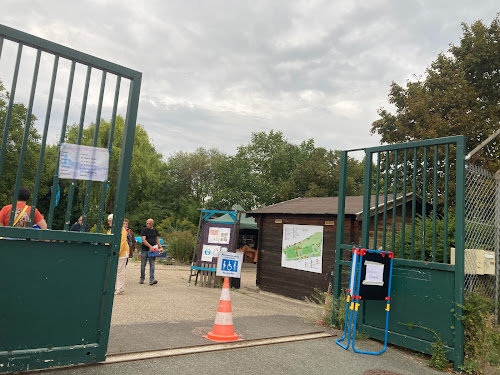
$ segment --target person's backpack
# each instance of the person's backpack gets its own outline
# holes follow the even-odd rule
[[[26,206],[22,208],[17,208],[16,206],[15,218],[13,224],[14,227],[28,228],[28,226],[30,219],[30,213],[27,209],[28,207],[26,204]]]

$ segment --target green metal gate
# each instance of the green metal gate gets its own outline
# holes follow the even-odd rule
[[[447,358],[454,362],[455,370],[463,362],[463,327],[460,319],[463,302],[464,268],[464,231],[465,139],[462,135],[365,149],[365,176],[361,239],[357,245],[361,248],[380,249],[394,252],[394,257],[388,342],[428,354],[438,335],[444,341]],[[351,263],[350,255],[353,245],[344,243],[344,219],[348,153],[356,150],[342,152],[341,157],[334,297],[339,298],[342,286],[346,286]],[[358,330],[368,333],[370,337],[383,341],[385,324],[385,301],[363,301],[358,319]],[[449,263],[454,250],[455,265]],[[402,202],[398,206],[392,202]]]
[[[4,107],[0,149],[0,183],[8,181],[14,197],[12,201],[0,202],[1,206],[16,202],[17,195],[21,186],[28,186],[32,193],[28,204],[32,206],[30,221],[34,219],[35,207],[45,214],[48,230],[0,226],[0,294],[2,298],[0,313],[0,373],[103,361],[107,350],[121,229],[125,210],[142,74],[138,72],[22,32],[0,25],[0,63],[12,61],[12,65],[8,100]],[[108,148],[110,165],[107,180],[102,182],[78,180],[61,180],[58,175],[60,159],[54,152],[63,143]],[[38,140],[29,139],[34,127],[38,125],[33,117],[37,100],[47,106],[39,130],[43,133]],[[26,115],[21,125],[18,117],[19,101],[23,99],[18,88],[23,84],[29,88],[29,98],[24,105]],[[115,215],[110,235],[106,235],[102,223],[110,211]],[[83,218],[82,231],[69,232],[69,224],[81,214]],[[60,132],[52,149],[47,142],[55,126]],[[95,111],[95,121],[87,127],[85,123],[90,111]],[[94,233],[87,233],[83,229],[90,220],[95,226]],[[76,112],[79,120],[71,125],[69,120],[71,112]],[[23,135],[21,143],[13,141],[20,127]],[[100,117],[108,110],[110,114],[109,124]],[[63,107],[59,113],[54,108],[58,103]],[[122,118],[116,113],[123,110],[126,117]],[[114,139],[115,134],[123,133],[123,138]],[[22,74],[28,65],[31,74]],[[10,77],[4,76],[0,78],[4,82]],[[14,221],[11,213],[10,225]]]

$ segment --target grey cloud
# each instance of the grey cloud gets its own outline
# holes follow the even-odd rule
[[[437,1],[423,0],[410,2],[379,0],[365,2],[348,0],[338,1],[239,1],[219,0],[190,2],[153,0],[141,3],[115,0],[76,2],[69,10],[63,0],[30,1],[24,0],[3,0],[0,22],[53,41],[143,72],[143,80],[138,120],[153,137],[154,144],[166,155],[179,151],[193,151],[198,147],[216,147],[227,153],[234,153],[237,146],[248,142],[252,131],[281,130],[293,143],[314,137],[316,145],[332,149],[354,148],[377,144],[379,139],[369,134],[370,125],[377,117],[376,109],[388,105],[386,100],[391,80],[403,84],[414,75],[422,75],[438,53],[446,51],[451,43],[457,43],[462,33],[460,23],[482,19],[489,24],[499,7],[492,1],[483,1],[480,7],[471,0]]]

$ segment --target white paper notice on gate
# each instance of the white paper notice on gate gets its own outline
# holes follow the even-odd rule
[[[367,260],[365,262],[366,270],[365,279],[362,283],[366,285],[384,286],[383,276],[384,272],[384,264]]]
[[[106,181],[109,167],[109,150],[104,148],[99,148],[95,147],[63,143],[60,147],[59,179],[93,180],[91,181]]]

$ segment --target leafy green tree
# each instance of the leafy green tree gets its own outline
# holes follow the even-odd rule
[[[463,24],[463,36],[458,46],[452,45],[449,50],[450,55],[440,54],[426,71],[425,79],[407,83],[405,88],[393,82],[389,94],[389,102],[396,107],[395,115],[383,108],[378,111],[380,119],[372,123],[371,132],[381,135],[381,142],[394,143],[456,135],[465,135],[468,152],[474,148],[498,129],[500,122],[500,47],[500,19],[498,14],[489,27],[478,21],[471,25]],[[500,166],[498,159],[500,155],[500,141],[497,139],[486,147],[481,154],[477,154],[477,163],[496,171]]]
[[[20,103],[14,103],[12,110],[11,118],[2,169],[0,180],[0,203],[4,205],[12,202],[12,198],[10,194],[15,184],[20,158],[25,125],[28,111],[25,105]],[[40,150],[40,136],[37,130],[34,126],[36,118],[33,114],[29,120],[29,131],[27,141],[26,153],[23,162],[23,172],[21,181],[21,185],[26,186],[33,190],[35,179],[37,166]],[[2,130],[0,134],[0,148],[3,143],[4,135],[4,129],[10,96],[0,80],[0,126]]]
[[[181,152],[177,152],[168,159],[168,170],[174,182],[176,191],[182,196],[186,194],[194,199],[200,206],[204,206],[213,193],[216,182],[217,172],[221,164],[225,163],[227,156],[215,149],[207,150],[203,148],[198,148],[195,152],[191,153]]]
[[[255,178],[251,172],[249,161],[239,155],[229,157],[223,162],[218,165],[216,184],[212,193],[211,199],[207,203],[207,208],[218,209],[231,209],[235,204],[239,204],[247,209],[252,208],[257,206],[257,197],[251,187]]]
[[[246,176],[247,180],[243,182],[247,188],[255,195],[255,205],[267,205],[277,203],[281,201],[281,192],[283,187],[283,183],[290,178],[294,170],[298,164],[310,156],[314,149],[314,144],[312,139],[304,142],[299,146],[293,144],[286,140],[282,132],[274,132],[272,129],[267,135],[265,132],[253,133],[250,143],[244,146],[240,146],[235,157],[239,163],[248,165],[249,175]]]

